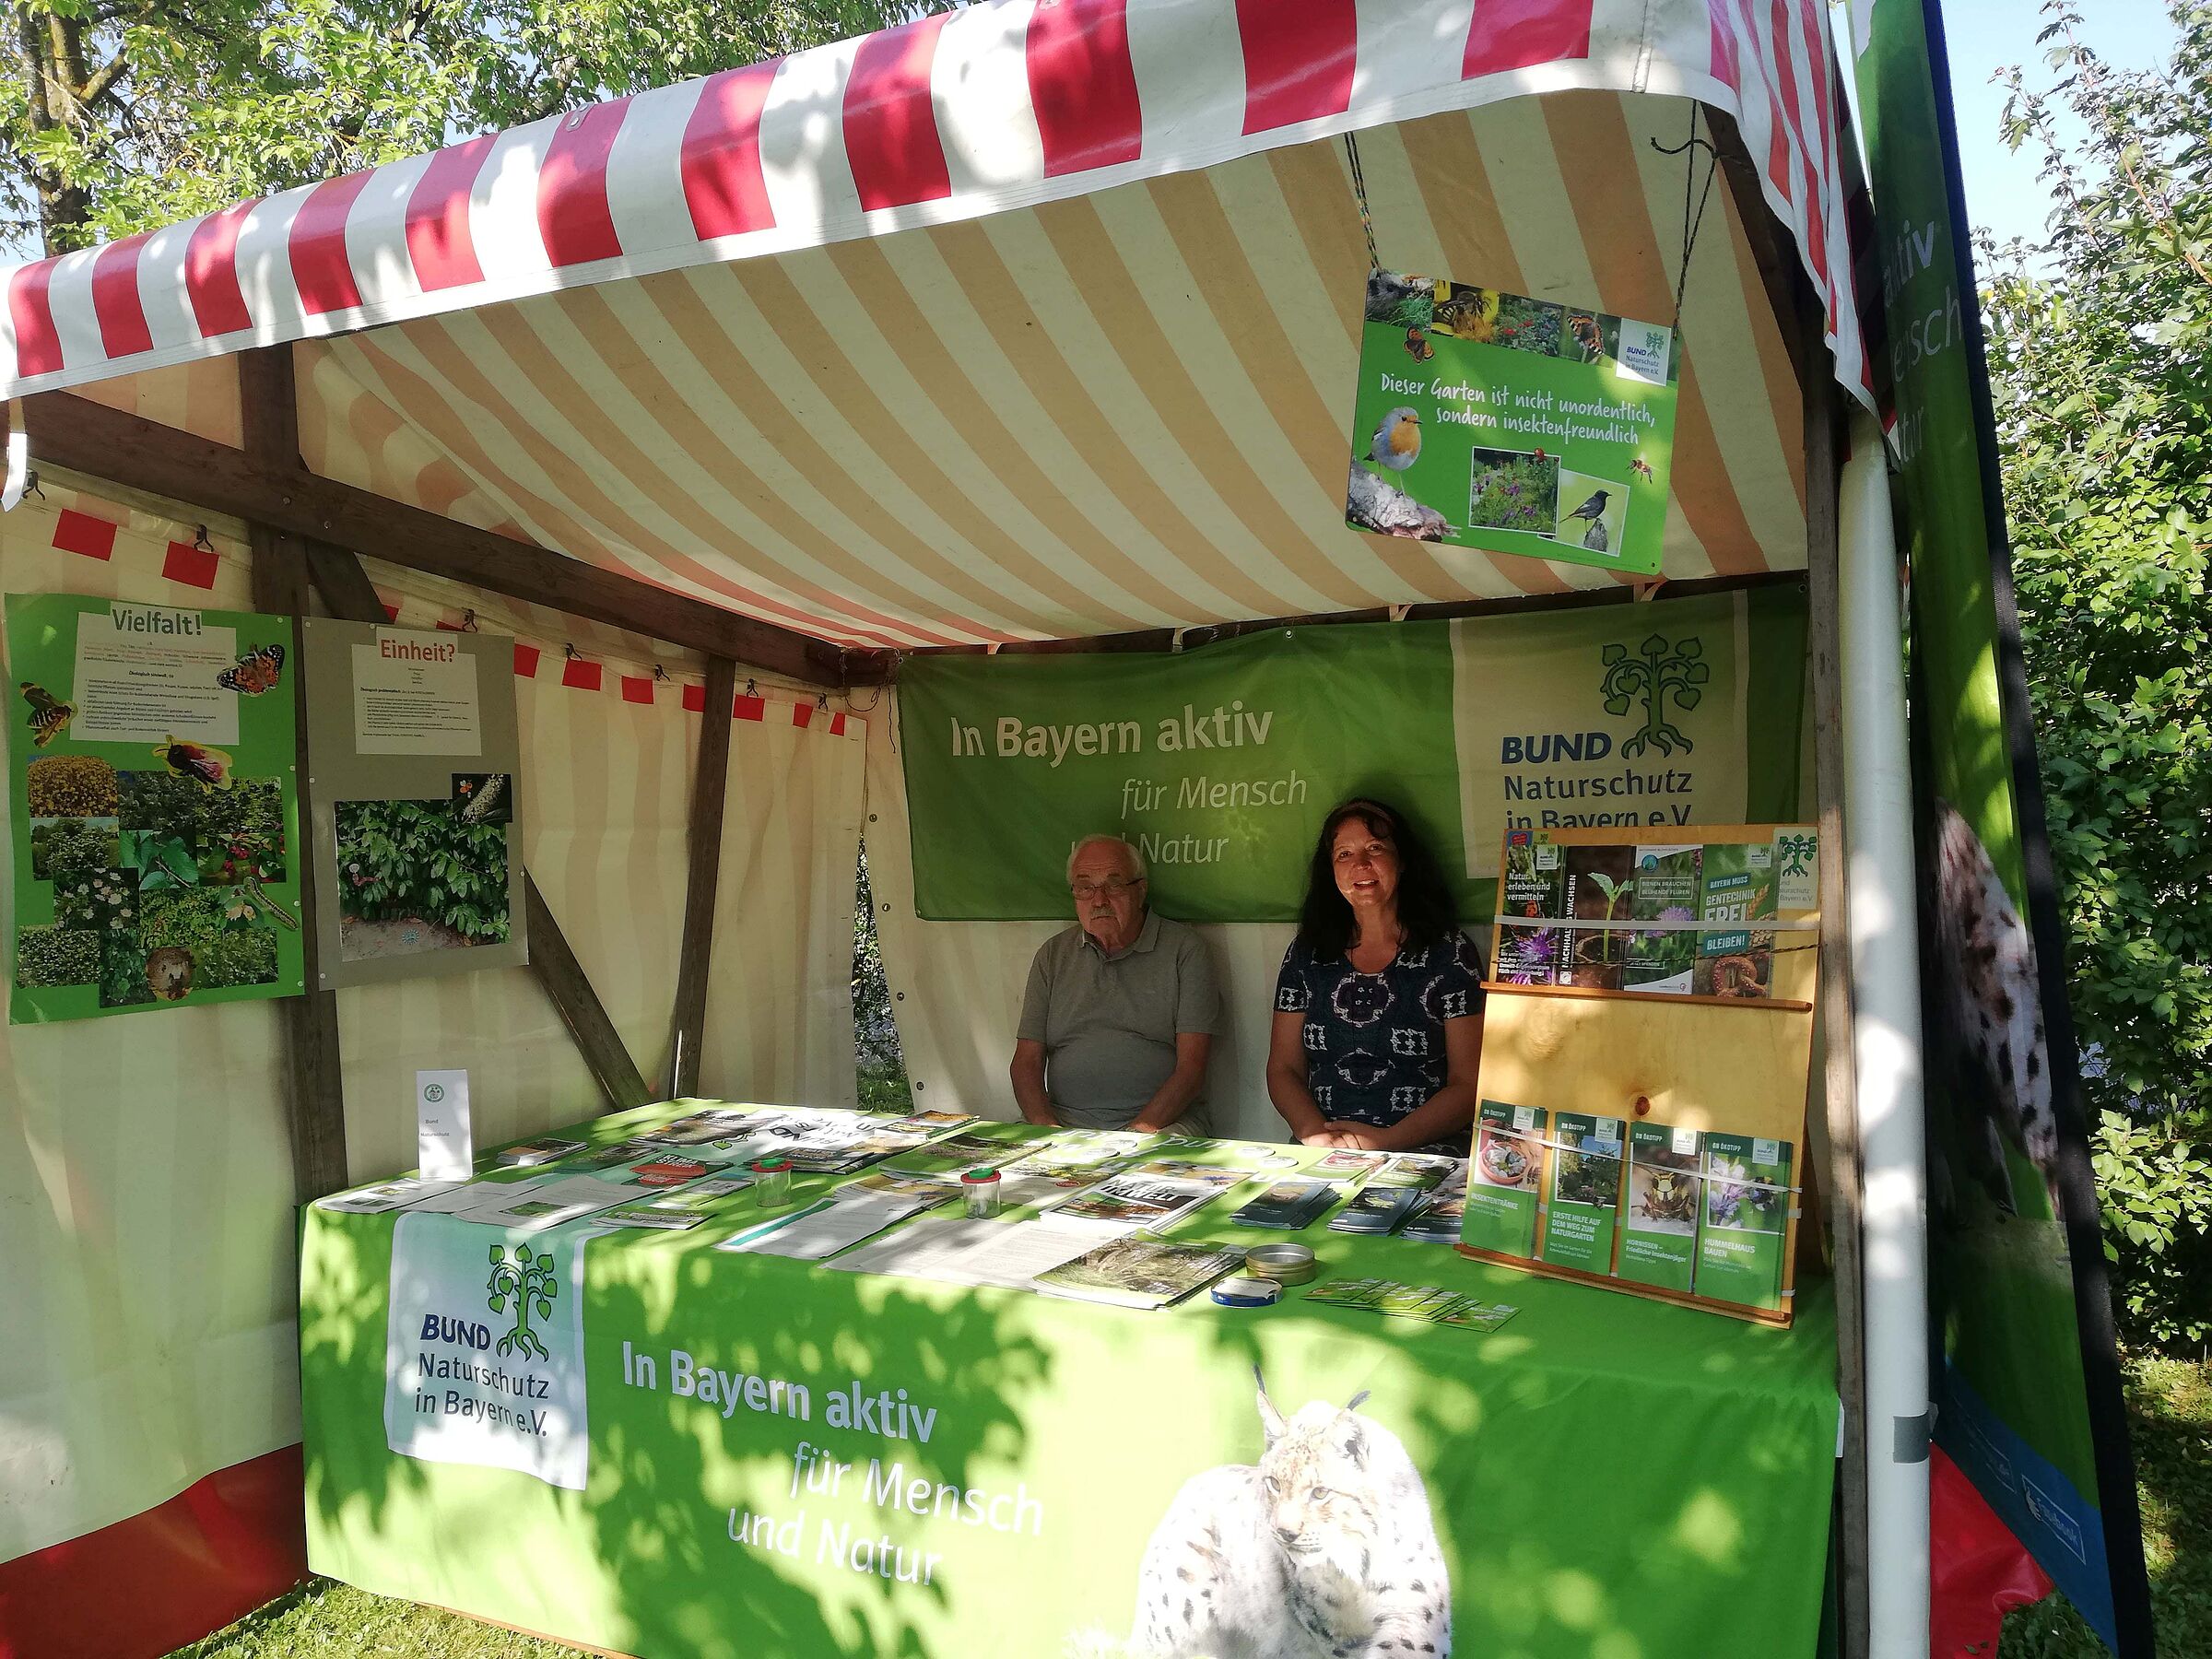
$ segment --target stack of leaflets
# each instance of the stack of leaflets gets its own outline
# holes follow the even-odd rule
[[[1628,1200],[1622,1221],[1617,1277],[1686,1294],[1692,1289],[1701,1138],[1698,1131],[1644,1122],[1630,1124]]]
[[[1602,1276],[1610,1276],[1625,1155],[1621,1120],[1562,1112],[1557,1114],[1551,1183],[1540,1255],[1545,1262]]]
[[[1630,935],[1626,925],[1630,918],[1634,876],[1632,850],[1625,845],[1569,846],[1565,851],[1564,904],[1567,916],[1579,924],[1569,931],[1568,953],[1559,964],[1556,983],[1619,990]]]
[[[1786,1228],[1795,1195],[1789,1191],[1793,1147],[1788,1142],[1713,1132],[1704,1135],[1703,1200],[1700,1215],[1694,1288],[1698,1295],[1767,1310],[1780,1307]]]
[[[1338,1148],[1330,1151],[1318,1160],[1305,1167],[1301,1173],[1313,1178],[1337,1182],[1351,1182],[1372,1175],[1390,1162],[1391,1155],[1384,1152]]]
[[[1152,1309],[1169,1305],[1202,1288],[1241,1265],[1243,1252],[1234,1248],[1133,1237],[1117,1239],[1036,1276],[1035,1288],[1046,1294],[1133,1308]]]
[[[1702,846],[1696,844],[1640,845],[1634,849],[1635,877],[1630,912],[1635,921],[1663,924],[1662,927],[1638,932],[1630,936],[1622,981],[1622,988],[1654,993],[1687,994],[1692,990],[1694,963],[1699,954],[1698,933]]]
[[[1032,1140],[981,1132],[963,1131],[929,1141],[923,1149],[930,1159],[952,1159],[971,1168],[1002,1168],[1036,1155],[1037,1144]]]
[[[1055,1228],[1041,1220],[1011,1222],[948,1217],[921,1218],[837,1257],[827,1264],[831,1269],[935,1280],[943,1283],[1032,1290],[1034,1276],[1098,1248],[1098,1233],[1082,1228]]]
[[[1280,1180],[1228,1217],[1230,1222],[1241,1226],[1294,1230],[1302,1230],[1331,1206],[1340,1195],[1336,1187],[1328,1182],[1304,1177],[1293,1177]]]
[[[1748,924],[1775,918],[1777,895],[1772,843],[1710,844],[1703,849],[1699,921],[1705,924]],[[1771,994],[1773,939],[1772,931],[1732,925],[1725,930],[1703,931],[1693,970],[1692,988],[1697,994],[1734,997],[1761,997]]]
[[[1465,1197],[1464,1242],[1474,1248],[1525,1258],[1533,1253],[1547,1113],[1544,1109],[1485,1100],[1479,1108],[1477,1140]]]
[[[1392,1156],[1387,1163],[1370,1176],[1370,1185],[1414,1186],[1425,1191],[1436,1189],[1457,1178],[1464,1181],[1464,1160],[1447,1156],[1430,1154],[1402,1153]]]
[[[822,1260],[918,1214],[959,1199],[958,1184],[910,1176],[878,1175],[840,1189],[835,1194],[781,1220],[780,1224],[755,1229],[717,1244],[716,1249],[782,1256],[802,1260]]]
[[[1441,1187],[1424,1196],[1400,1230],[1400,1237],[1429,1242],[1456,1244],[1463,1239],[1466,1203],[1466,1189],[1464,1182]]]
[[[1083,1227],[1117,1233],[1165,1230],[1205,1205],[1224,1189],[1218,1181],[1185,1176],[1178,1171],[1175,1174],[1133,1171],[1118,1174],[1060,1203],[1047,1212],[1054,1227]],[[1155,1164],[1147,1167],[1147,1171],[1175,1168]]]
[[[502,1149],[496,1155],[499,1166],[511,1168],[528,1167],[560,1160],[584,1148],[583,1141],[557,1137],[544,1137],[519,1143]]]
[[[1563,851],[1541,831],[1516,830],[1508,832],[1504,875],[1496,933],[1491,978],[1502,983],[1547,985],[1556,982],[1566,934],[1556,920],[1563,916]]]
[[[1426,1195],[1421,1187],[1371,1184],[1359,1190],[1328,1223],[1329,1230],[1362,1234],[1387,1234],[1394,1230]]]
[[[658,1202],[619,1206],[595,1213],[591,1218],[593,1227],[605,1230],[635,1229],[675,1231],[687,1230],[702,1224],[709,1218],[704,1210],[666,1206]]]
[[[1347,1307],[1485,1333],[1495,1331],[1519,1312],[1515,1305],[1485,1302],[1479,1299],[1435,1287],[1409,1286],[1383,1279],[1335,1279],[1315,1287],[1304,1299],[1310,1303]]]
[[[411,1206],[419,1201],[460,1189],[465,1183],[458,1181],[406,1177],[316,1199],[315,1207],[338,1214],[378,1214]]]

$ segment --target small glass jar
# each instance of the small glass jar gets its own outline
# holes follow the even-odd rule
[[[976,1169],[966,1172],[960,1177],[964,1201],[964,1215],[971,1219],[985,1220],[996,1218],[1000,1213],[1002,1190],[999,1171],[994,1169]]]
[[[771,1158],[755,1160],[749,1166],[757,1203],[763,1207],[774,1207],[789,1203],[792,1166],[789,1158]]]

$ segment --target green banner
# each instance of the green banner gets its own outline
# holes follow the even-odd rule
[[[1443,1288],[1518,1310],[1493,1335],[1312,1301],[1309,1285],[1262,1309],[1193,1300],[1150,1312],[715,1250],[759,1216],[742,1193],[688,1230],[594,1232],[587,1219],[524,1236],[442,1215],[303,1211],[300,1326],[309,1553],[313,1569],[359,1585],[647,1659],[817,1659],[825,1654],[1112,1656],[1150,1652],[1385,1654],[1400,1649],[1542,1659],[1812,1653],[1820,1620],[1835,1432],[1832,1311],[1815,1288],[1786,1332],[1536,1279],[1405,1240],[1304,1230],[1329,1278],[1368,1277]],[[1173,1230],[1240,1247],[1285,1236],[1230,1225],[1226,1215],[1280,1171],[1261,1171]],[[662,1105],[563,1131],[594,1141],[637,1134],[681,1109]],[[1297,1605],[1332,1606],[1333,1640],[1314,1644],[1297,1617]],[[805,1202],[833,1178],[799,1182]]]
[[[8,666],[20,699],[8,735],[15,909],[10,1022],[38,1022],[299,994],[302,987],[290,625],[288,618],[59,594],[17,595],[6,599]]]
[[[1377,271],[1370,275],[1363,325],[1346,521],[1371,532],[1646,574],[1660,571],[1679,363],[1678,339],[1672,328],[1441,279]]]
[[[1087,833],[1120,833],[1140,847],[1151,868],[1152,896],[1167,914],[1190,922],[1281,921],[1297,915],[1317,827],[1335,804],[1354,794],[1380,796],[1404,810],[1460,883],[1464,920],[1487,919],[1505,830],[1786,820],[1797,817],[1806,615],[1801,589],[1780,588],[1448,622],[1275,629],[1184,653],[938,657],[910,660],[899,684],[899,733],[911,815],[917,913],[933,920],[1054,919],[1069,913],[1065,865],[1071,845]]]
[[[2072,1100],[2075,1064],[2064,990],[2062,953],[2018,651],[1987,388],[1940,26],[1935,0],[1884,0],[1853,7],[1858,80],[1875,196],[1912,607],[1913,712],[1921,798],[1926,1010],[1931,1294],[1940,1332],[1938,1440],[2098,1631],[2124,1655],[2150,1652],[2147,1600],[2087,1148]]]

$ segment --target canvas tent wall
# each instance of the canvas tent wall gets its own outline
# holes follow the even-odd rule
[[[41,466],[110,477],[169,500],[181,524],[217,512],[388,561],[376,574],[535,640],[550,663],[586,618],[635,619],[616,654],[698,672],[677,645],[837,691],[895,677],[897,652],[1174,630],[1288,616],[1547,600],[1614,583],[1604,571],[1362,536],[1341,523],[1347,383],[1368,255],[1340,135],[1357,132],[1381,255],[1390,263],[1656,318],[1679,316],[1687,356],[1663,573],[1671,580],[1786,578],[1832,518],[1833,447],[1807,470],[1806,398],[1870,397],[1845,221],[1848,171],[1829,43],[1816,0],[1431,0],[1388,6],[1319,0],[1004,0],[702,81],[636,95],[6,274],[0,384]],[[771,782],[725,844],[707,1087],[840,1099],[850,1018],[830,984],[834,879],[860,818],[861,688],[841,734],[745,734],[731,761],[732,794]],[[665,880],[692,742],[660,702],[531,733],[542,838],[561,829],[549,793],[576,796],[570,841],[531,849],[570,876],[543,882],[641,1066],[658,1053],[682,897]],[[55,1193],[114,1189],[100,1157],[63,1136],[25,1194],[55,1265],[41,1316],[79,1330],[116,1293],[104,1262],[134,1234],[78,1235]],[[159,1454],[94,1482],[106,1496],[3,1540],[18,1554],[161,1500],[240,1447],[281,1445],[291,1426],[278,1406],[219,1449],[178,1430]],[[454,1034],[396,991],[387,1010],[343,997],[353,1174],[405,1164],[397,1089],[349,1069],[392,1029]],[[508,1067],[505,1053],[562,1046],[518,980],[527,1014],[492,1014],[500,1120],[519,1129],[558,1120],[581,1081]],[[276,447],[255,443],[224,354],[288,350],[297,424]],[[26,1382],[23,1444],[91,1470],[105,1454],[49,1372]],[[270,1211],[241,1280],[267,1347],[284,1250],[281,1209]],[[1661,154],[1693,135],[1718,140],[1725,164],[1683,276],[1698,154]],[[736,1048],[733,1024],[762,990],[796,1047],[771,1057]],[[271,1015],[230,1009],[240,1051],[250,1069],[275,1064]],[[734,880],[766,841],[806,879]],[[211,1339],[181,1334],[166,1350],[179,1389]],[[592,772],[603,741],[640,771],[635,790]],[[211,1016],[182,1012],[133,1041],[159,1047]],[[28,1099],[57,1115],[66,1065]],[[443,1065],[471,1054],[425,1038]]]

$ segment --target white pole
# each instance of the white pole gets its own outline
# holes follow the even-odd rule
[[[1862,1163],[1870,1659],[1925,1659],[1929,1650],[1929,1377],[1923,1077],[1911,779],[1907,737],[1897,552],[1882,441],[1871,418],[1854,412],[1839,502],[1841,644],[1851,955],[1856,1026],[1853,1033]]]

